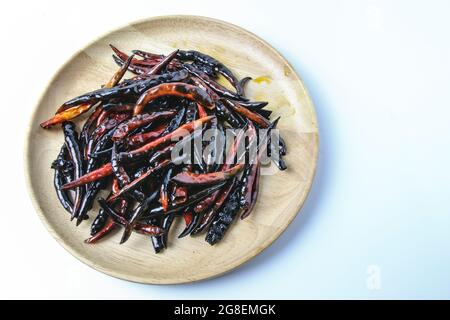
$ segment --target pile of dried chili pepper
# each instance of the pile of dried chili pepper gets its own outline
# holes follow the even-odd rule
[[[156,254],[167,247],[169,229],[177,216],[183,217],[186,227],[178,237],[206,233],[206,241],[212,245],[220,241],[238,214],[243,220],[250,214],[257,200],[261,167],[260,154],[278,152],[275,163],[281,171],[287,168],[282,158],[286,153],[286,146],[281,138],[275,143],[269,138],[260,138],[258,133],[263,130],[273,130],[279,120],[269,121],[271,111],[263,108],[269,103],[249,101],[245,96],[244,87],[251,78],[247,77],[240,80],[223,64],[212,57],[197,51],[177,50],[166,56],[134,49],[130,56],[112,46],[113,57],[119,68],[108,82],[99,89],[83,94],[64,103],[52,118],[40,124],[44,130],[59,124],[64,131],[64,143],[56,159],[51,166],[54,170],[54,184],[59,201],[77,225],[88,218],[88,213],[97,199],[100,209],[91,226],[91,235],[85,242],[94,243],[105,237],[115,229],[123,228],[121,243],[127,241],[133,232],[150,236]],[[221,134],[230,129],[244,129],[235,135],[233,143],[225,149],[212,148],[206,156],[203,151],[205,144],[190,146],[192,141],[210,128]],[[79,131],[71,120],[87,112],[91,112]],[[190,153],[174,155],[174,149],[189,146]],[[235,90],[228,89],[217,81],[220,76],[225,78]],[[99,190],[109,189],[109,195],[103,198],[98,196]],[[130,79],[123,79],[127,70],[134,74]],[[216,159],[221,155],[224,161],[210,161],[212,153]],[[244,152],[238,153],[239,142],[244,144]],[[250,155],[251,145],[257,152]]]

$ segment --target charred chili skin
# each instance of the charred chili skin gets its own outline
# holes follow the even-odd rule
[[[270,125],[270,121],[269,121],[265,118],[259,114],[248,109],[242,106],[238,103],[234,103],[229,100],[224,99],[223,101],[227,104],[226,105],[236,112],[255,123],[256,124],[260,127],[263,128],[268,128]]]
[[[123,122],[128,120],[131,116],[130,114],[118,113],[116,114],[112,114],[100,124],[97,127],[92,133],[90,137],[91,145],[90,144],[90,149],[92,149],[92,145],[93,145],[98,141],[110,130],[114,129],[113,135]]]
[[[237,182],[236,176],[230,181],[219,191],[218,191],[205,201],[202,203],[197,204],[195,210],[198,210],[198,212],[203,212],[203,210],[207,210],[203,216],[200,223],[198,225],[192,232],[191,234],[197,234],[203,231],[211,222],[215,217],[230,193],[235,186]],[[243,129],[236,137],[234,143],[228,151],[225,161],[221,169],[225,170],[229,169],[235,158],[236,158],[238,147],[241,142],[244,138]]]
[[[63,129],[65,140],[65,144],[67,148],[69,154],[74,166],[74,178],[75,180],[79,178],[83,175],[83,160],[80,148],[78,137],[75,126],[74,122],[63,122]],[[72,219],[78,216],[79,210],[80,208],[84,190],[81,188],[76,188],[75,191],[74,202],[72,214]]]

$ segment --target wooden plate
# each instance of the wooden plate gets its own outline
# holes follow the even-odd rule
[[[39,215],[49,231],[71,254],[90,266],[112,276],[137,282],[160,284],[185,283],[218,276],[239,266],[265,249],[283,232],[299,211],[311,186],[315,171],[318,152],[318,132],[314,107],[304,85],[288,62],[271,46],[250,32],[225,22],[202,17],[188,16],[164,16],[137,22],[107,34],[77,53],[62,67],[49,84],[31,117],[26,147],[26,174],[32,200]],[[222,242],[212,247],[204,241],[204,236],[176,239],[183,227],[181,222],[172,229],[169,238],[170,247],[161,254],[154,254],[150,239],[135,233],[127,243],[119,246],[119,232],[95,245],[87,245],[83,241],[89,234],[90,220],[78,227],[72,222],[57,200],[53,186],[53,171],[50,166],[63,142],[61,130],[42,130],[38,124],[51,116],[59,105],[70,98],[99,87],[117,68],[111,57],[110,42],[126,52],[136,48],[154,52],[169,54],[174,48],[199,50],[219,59],[234,71],[239,77],[250,76],[256,79],[248,84],[246,92],[252,100],[270,101],[269,108],[274,111],[273,117],[282,116],[278,126],[287,143],[288,153],[285,159],[289,169],[283,172],[267,169],[267,175],[262,176],[260,194],[258,202],[252,215],[244,221],[238,220],[232,227]],[[94,215],[91,211],[91,222]]]

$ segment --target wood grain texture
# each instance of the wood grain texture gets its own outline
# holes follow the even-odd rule
[[[142,283],[167,284],[191,282],[218,276],[239,266],[265,249],[281,234],[298,213],[310,189],[315,171],[318,153],[318,132],[314,107],[304,85],[288,62],[269,45],[256,36],[236,26],[209,18],[190,16],[167,16],[153,18],[134,23],[105,35],[74,55],[59,71],[49,84],[31,117],[25,152],[26,174],[32,201],[39,215],[49,231],[71,254],[90,266],[111,276]],[[212,247],[204,241],[204,235],[197,237],[176,238],[183,228],[183,223],[178,223],[172,228],[169,238],[169,248],[161,254],[154,254],[150,239],[142,235],[134,234],[127,243],[119,246],[120,232],[92,246],[82,242],[88,236],[90,223],[95,213],[91,212],[91,219],[76,227],[57,200],[53,186],[53,172],[50,168],[51,161],[55,158],[63,141],[61,130],[42,130],[38,124],[51,116],[59,105],[70,98],[99,87],[117,68],[111,57],[110,43],[127,52],[136,48],[166,54],[176,48],[200,50],[211,55],[224,63],[240,77],[249,76],[255,78],[247,86],[247,95],[253,100],[269,101],[268,109],[274,110],[272,117],[282,116],[278,126],[287,143],[288,153],[285,159],[289,169],[281,173],[273,166],[264,169],[261,181],[259,200],[251,216],[244,221],[238,220],[231,228],[222,242]]]

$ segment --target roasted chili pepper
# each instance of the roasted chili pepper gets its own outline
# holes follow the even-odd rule
[[[141,96],[137,102],[134,110],[134,114],[136,115],[141,113],[146,105],[151,101],[159,97],[166,96],[177,96],[186,98],[195,101],[201,105],[210,109],[213,109],[214,103],[211,98],[207,93],[207,92],[200,88],[195,86],[180,82],[173,82],[171,83],[164,83],[151,88],[144,92]]]
[[[83,147],[83,153],[85,160],[88,156],[88,150],[87,148],[89,140],[89,136],[93,125],[97,120],[102,111],[102,109],[101,105],[98,105],[88,118],[84,124],[81,131],[79,139]]]
[[[226,121],[233,127],[240,127],[242,124],[239,118],[225,106],[222,102],[218,101],[217,103],[216,101],[216,113],[219,118],[221,118]]]
[[[270,123],[268,120],[259,114],[255,112],[253,112],[237,103],[232,102],[229,100],[223,100],[230,108],[243,116],[248,119],[255,123],[262,128],[266,128],[269,127]]]
[[[198,224],[201,220],[201,216],[200,214],[196,214],[194,215],[189,211],[187,212],[190,212],[186,214],[191,218],[188,218],[189,222],[190,223],[186,223],[186,227],[185,228],[180,234],[178,237],[178,238],[182,238],[192,233],[192,231],[196,228]]]
[[[253,79],[250,77],[246,77],[242,78],[239,82],[239,87],[241,88],[241,92],[240,94],[241,96],[245,96],[245,94],[244,89],[247,83],[251,80]]]
[[[145,210],[147,210],[148,206],[148,204],[152,202],[158,196],[159,192],[159,189],[151,194],[151,196],[146,199],[144,204],[143,204],[134,210],[130,218],[125,226],[125,229],[122,237],[120,242],[121,244],[127,241],[129,238],[131,234],[134,227],[138,221],[139,218],[143,215]]]
[[[245,191],[249,194],[243,198],[241,197],[240,204],[243,209],[241,215],[241,219],[244,219],[249,216],[255,205],[257,200],[259,189],[260,167],[260,163],[251,166],[252,170],[250,174],[253,179],[253,186],[250,178],[248,181],[250,187],[251,184],[251,190],[248,186]],[[250,198],[247,196],[251,194]]]
[[[135,129],[158,120],[159,119],[168,117],[172,116],[175,112],[166,111],[164,112],[157,112],[150,114],[144,114],[135,116],[129,120],[121,123],[116,129],[111,139],[115,141],[123,140],[127,135]]]
[[[216,198],[213,203],[211,208],[204,214],[200,223],[192,232],[193,235],[197,234],[203,231],[211,222],[215,217],[227,198],[230,192],[232,191],[236,184],[236,179],[233,179],[225,185],[225,187],[218,192]]]
[[[120,87],[106,88],[99,89],[72,99],[64,103],[62,107],[64,109],[84,103],[94,103],[100,101],[105,101],[116,98],[120,98],[124,96],[136,96],[140,95],[150,88],[165,82],[178,82],[187,78],[188,74],[185,70],[181,70],[173,72],[166,73],[150,79],[138,81],[127,86]]]
[[[229,169],[218,172],[199,174],[192,173],[188,172],[183,172],[178,174],[171,179],[177,183],[185,185],[209,185],[219,183],[227,180],[233,177],[243,168],[243,164],[239,164]]]
[[[99,213],[92,223],[91,228],[91,237],[85,240],[86,243],[94,243],[101,239],[109,233],[114,229],[115,223],[113,219],[107,214],[103,208],[100,208]],[[128,208],[128,200],[122,198],[117,205],[116,203],[116,208],[120,216],[125,216],[126,212]],[[117,179],[113,179],[112,185],[112,189],[111,191],[113,194],[119,192],[119,183]]]
[[[236,100],[240,101],[242,100],[246,101],[247,99],[236,94],[232,92],[212,79],[205,73],[191,65],[187,64],[183,64],[183,68],[189,72],[192,75],[199,78],[205,83],[215,92],[220,96],[227,98]]]
[[[73,165],[65,159],[67,151],[66,147],[64,145],[60,151],[56,160],[52,164],[51,168],[55,170],[54,175],[54,186],[59,200],[64,209],[72,215],[73,209],[73,204],[68,195],[63,189],[62,191],[62,185],[64,184],[65,176],[68,176],[68,173],[64,175],[64,171],[73,171]]]
[[[74,166],[74,180],[78,179],[82,176],[83,172],[83,162],[77,133],[73,122],[63,122],[63,130],[65,138],[65,144],[67,148],[69,154]],[[74,202],[72,214],[72,219],[78,216],[79,211],[83,195],[83,188],[76,188],[75,191]]]
[[[104,87],[109,88],[111,88],[117,85],[120,81],[126,72],[132,60],[134,55],[132,54],[112,77],[105,85]]]
[[[153,75],[157,74],[164,68],[176,57],[179,50],[175,50],[164,58],[158,63],[149,70],[148,75]]]
[[[168,215],[164,217],[162,222],[161,224],[163,231],[163,233],[159,235],[153,236],[156,238],[162,238],[160,239],[154,239],[156,240],[155,242],[162,245],[165,248],[167,248],[168,242],[168,234],[169,232],[175,217],[174,215]]]
[[[166,125],[162,124],[156,128],[152,131],[149,132],[136,134],[131,136],[127,137],[125,143],[128,147],[133,148],[138,147],[144,144],[154,140],[162,135],[166,128]]]
[[[199,191],[190,195],[187,201],[183,203],[169,206],[167,211],[165,212],[162,206],[156,207],[150,210],[145,216],[145,218],[149,218],[156,217],[161,215],[168,214],[180,211],[185,208],[195,204],[199,201],[205,198],[219,189],[224,186],[226,182],[221,183],[217,184]]]
[[[129,184],[131,180],[125,169],[118,160],[117,157],[117,143],[113,143],[111,159],[111,164],[112,170],[119,184],[119,186],[125,186]]]
[[[213,220],[208,230],[205,240],[211,245],[215,244],[221,240],[239,212],[240,208],[239,202],[240,194],[239,181],[234,189],[230,194],[229,197],[226,201]]]
[[[119,160],[125,160],[129,161],[135,158],[140,157],[161,146],[169,142],[172,138],[177,137],[183,137],[195,130],[195,128],[201,127],[201,125],[209,121],[214,117],[208,116],[183,125],[178,128],[170,133],[151,142],[139,148],[126,153],[119,154]]]
[[[210,56],[197,51],[192,50],[188,51],[184,51],[180,50],[178,53],[178,58],[184,60],[192,60],[199,63],[210,66],[215,71],[219,73],[223,76],[236,88],[236,92],[238,96],[243,96],[244,92],[242,87],[240,83],[234,74],[223,64],[217,60]]]
[[[167,212],[169,199],[168,192],[168,188],[169,184],[172,174],[173,168],[169,168],[166,173],[160,188],[160,202],[165,212],[166,210]]]
[[[108,201],[113,201],[124,194],[136,188],[141,184],[145,181],[144,180],[148,178],[157,171],[162,169],[169,165],[172,162],[168,159],[160,163],[157,167],[151,168],[145,173],[143,174],[138,178],[127,184],[117,193],[116,193],[109,198]]]
[[[65,184],[62,187],[63,190],[72,189],[97,180],[104,178],[112,174],[113,172],[112,166],[110,162],[97,169],[88,173],[73,181]]]
[[[47,129],[57,124],[74,119],[75,118],[89,110],[91,108],[91,104],[89,103],[85,103],[79,105],[63,111],[57,114],[49,120],[45,121],[40,124],[42,128]]]
[[[186,226],[179,236],[194,235],[208,229],[205,240],[213,245],[221,240],[238,214],[243,220],[250,214],[257,200],[261,170],[260,158],[265,151],[269,156],[275,152],[279,154],[276,163],[282,171],[286,166],[282,158],[287,153],[285,141],[280,137],[278,144],[273,137],[257,137],[257,132],[266,129],[270,134],[280,119],[270,122],[271,111],[264,109],[268,102],[252,101],[245,97],[244,88],[250,77],[239,80],[227,67],[212,57],[196,51],[175,51],[166,56],[137,50],[130,56],[111,45],[114,52],[113,58],[120,67],[103,87],[74,98],[62,104],[53,118],[41,124],[46,128],[62,122],[65,143],[52,167],[55,171],[54,183],[58,198],[65,210],[70,212],[72,219],[77,217],[77,225],[87,218],[99,191],[107,187],[112,177],[111,190],[106,200],[99,198],[100,210],[91,225],[91,236],[85,243],[95,243],[119,227],[124,227],[121,243],[127,242],[133,231],[150,237],[156,253],[167,247],[169,231],[176,217],[183,216]],[[72,122],[66,122],[95,107],[83,126],[79,138]],[[218,143],[228,129],[241,129],[228,149]],[[224,77],[236,88],[235,93],[216,82],[219,75]],[[203,139],[207,129],[215,131],[208,141]],[[127,70],[138,75],[122,80]],[[225,158],[225,162],[216,162]]]

